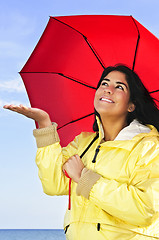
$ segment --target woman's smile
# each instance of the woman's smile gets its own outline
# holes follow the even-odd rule
[[[115,102],[111,99],[106,97],[101,97],[100,100],[101,101],[108,103],[113,103]]]

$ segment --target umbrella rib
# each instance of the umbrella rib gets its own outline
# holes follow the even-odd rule
[[[94,114],[94,113],[94,112],[87,115],[72,121],[67,123],[62,126],[56,129],[58,130],[68,125],[76,122],[90,116]]]
[[[155,90],[155,91],[148,92],[151,94],[157,92],[159,92],[159,90]]]
[[[81,84],[85,86],[96,90],[96,88],[87,84],[81,82],[75,79],[65,75],[61,73],[51,73],[53,74],[57,74],[71,80],[77,83]]]
[[[158,92],[159,92],[159,90],[155,90],[155,91],[148,92],[151,94]],[[159,102],[159,100],[155,99],[157,98],[152,97],[154,101],[155,101]]]
[[[36,73],[34,74],[38,73],[42,74],[40,73],[45,74],[56,74],[66,78],[80,84],[90,88],[96,90],[96,87],[94,87],[85,83],[81,82],[80,81],[75,79],[63,74],[64,73],[52,72],[19,72],[22,73],[28,73],[26,74],[30,73],[28,74]]]
[[[51,17],[53,16],[50,17],[57,21],[63,24],[77,32],[81,35],[84,36],[82,33],[73,27],[69,25],[68,24],[63,22],[55,17]]]
[[[84,38],[89,47],[97,59],[100,64],[103,68],[104,70],[105,68],[104,63],[102,63],[102,61],[98,56],[94,48],[93,49],[93,45],[92,47],[87,38],[88,37],[86,37],[83,35]]]
[[[77,32],[81,35],[82,35],[82,36],[93,53],[102,67],[103,67],[104,70],[105,68],[104,63],[102,63],[102,61],[99,57],[97,53],[93,47],[93,45],[92,47],[88,40],[86,36],[81,33],[81,32],[69,25],[63,22],[58,19],[55,18],[57,17],[50,17],[52,18],[57,21],[58,21],[63,24]]]
[[[132,19],[138,32],[138,37],[136,45],[136,47],[135,51],[133,64],[132,69],[134,71],[136,60],[137,52],[139,44],[140,37],[140,33],[136,23],[133,17],[131,16]]]

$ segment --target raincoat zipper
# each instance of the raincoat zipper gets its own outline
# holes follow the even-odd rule
[[[70,225],[67,225],[64,232],[66,234],[68,229]]]
[[[96,161],[97,156],[99,152],[101,146],[99,145],[96,149],[94,157],[92,161],[92,163],[95,163]]]
[[[97,231],[100,231],[100,223],[98,223],[97,226]]]

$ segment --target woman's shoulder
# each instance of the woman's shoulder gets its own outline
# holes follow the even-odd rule
[[[154,126],[150,125],[146,125],[150,128],[150,132],[148,133],[143,133],[137,136],[137,137],[139,141],[137,145],[139,146],[140,150],[140,152],[141,156],[145,156],[149,159],[151,159],[151,157],[158,157],[159,160],[159,134],[157,130]]]
[[[143,141],[146,142],[156,142],[154,143],[159,144],[159,133],[157,129],[152,125],[147,125],[148,128],[149,126],[150,131],[146,133],[143,133]]]

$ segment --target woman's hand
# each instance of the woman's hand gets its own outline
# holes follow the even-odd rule
[[[4,105],[3,108],[8,109],[12,111],[16,112],[25,116],[34,120],[38,123],[40,129],[41,128],[47,127],[52,125],[50,118],[48,113],[40,109],[36,108],[32,108],[24,106],[22,104],[18,106],[16,105],[10,104],[12,105]]]
[[[78,183],[79,180],[81,176],[81,173],[84,167],[84,165],[79,156],[80,155],[75,155],[71,157],[67,160],[67,161],[63,166],[63,171],[65,170],[69,176],[74,182]]]

